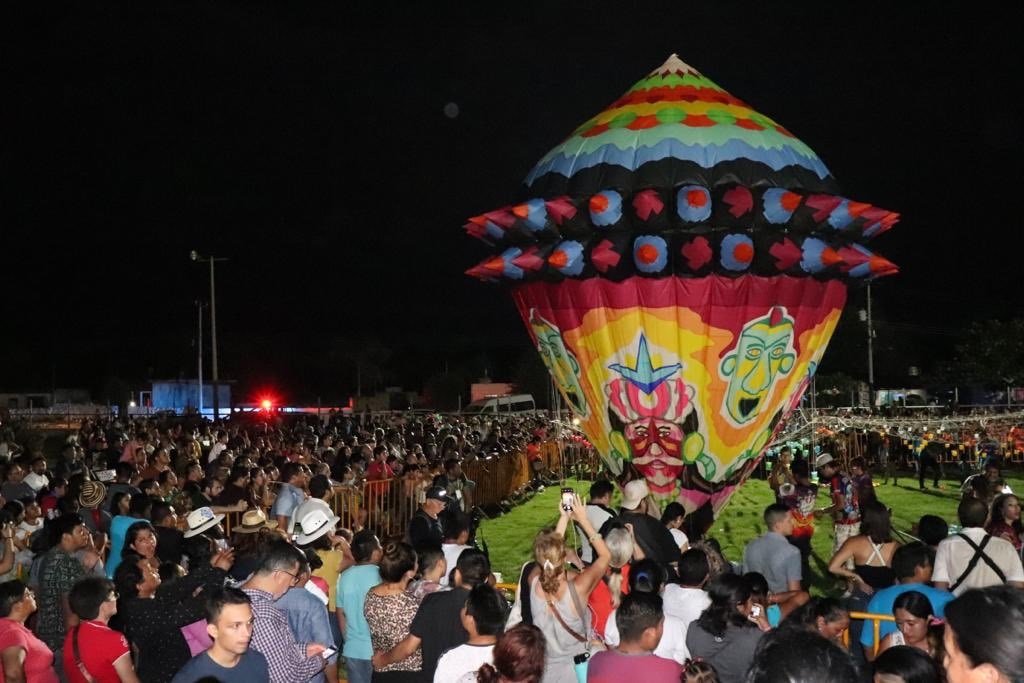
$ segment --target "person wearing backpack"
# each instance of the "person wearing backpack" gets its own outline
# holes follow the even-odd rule
[[[963,531],[940,542],[936,554],[932,580],[936,588],[947,589],[957,597],[969,589],[1005,584],[1024,589],[1024,570],[1020,557],[1010,542],[990,535],[983,529],[988,512],[985,502],[974,498],[966,498],[960,504],[957,511]]]

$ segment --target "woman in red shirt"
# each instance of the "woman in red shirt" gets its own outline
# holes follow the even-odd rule
[[[611,554],[609,565],[605,575],[597,584],[587,600],[594,617],[594,629],[603,638],[607,620],[611,613],[619,606],[622,595],[628,594],[629,564],[634,554],[634,544],[631,534],[626,528],[618,527],[610,530],[604,540]]]
[[[53,652],[25,626],[25,621],[37,608],[34,592],[17,579],[0,584],[0,656],[2,663],[0,670],[0,683],[10,680],[28,681],[42,683],[58,683],[58,678],[53,667],[54,659]]]

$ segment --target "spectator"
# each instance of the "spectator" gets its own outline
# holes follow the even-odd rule
[[[423,672],[432,676],[441,654],[468,641],[468,634],[462,623],[461,614],[471,589],[486,582],[490,577],[490,566],[485,553],[471,548],[460,555],[453,574],[454,586],[452,590],[442,591],[426,596],[409,628],[409,635],[389,651],[374,653],[373,660],[375,667],[382,667],[405,658],[418,649],[422,652]]]
[[[614,486],[609,480],[598,480],[591,484],[589,495],[589,501],[586,507],[587,516],[593,528],[601,529],[606,521],[614,517],[615,513],[610,507],[612,495],[614,491]],[[581,550],[580,557],[585,564],[593,563],[593,550],[588,540],[581,533],[580,538]]]
[[[372,660],[374,656],[369,627],[364,612],[365,599],[370,588],[382,582],[378,564],[383,553],[377,536],[368,531],[362,531],[353,537],[352,550],[356,563],[339,576],[336,594],[336,617],[344,639],[343,654],[345,658],[348,680],[354,683],[369,683],[373,670]]]
[[[181,563],[183,554],[184,534],[178,527],[178,517],[174,508],[170,503],[160,502],[154,504],[151,509],[152,520],[156,537],[156,555],[161,562],[171,562],[177,564]]]
[[[442,525],[443,531],[443,541],[441,546],[446,565],[455,568],[459,555],[464,551],[472,547],[467,544],[470,533],[470,519],[460,512],[453,512],[445,515],[445,520]],[[449,576],[441,576],[441,586],[447,586],[449,582]]]
[[[48,522],[46,532],[49,536],[51,547],[41,561],[38,600],[39,606],[35,630],[40,639],[54,652],[55,666],[60,667],[63,662],[63,647],[69,626],[74,624],[73,616],[67,612],[68,596],[76,582],[85,576],[84,568],[74,554],[88,546],[90,541],[89,533],[80,516],[74,513],[67,513]]]
[[[125,540],[122,550],[122,560],[127,557],[140,557],[155,568],[159,568],[160,560],[156,557],[157,539],[153,525],[148,520],[140,520],[129,527],[125,534]]]
[[[892,558],[892,566],[896,581],[895,585],[875,592],[867,606],[866,612],[877,614],[892,614],[895,599],[903,593],[913,590],[922,593],[929,599],[936,617],[943,618],[945,605],[953,599],[953,595],[947,591],[934,588],[929,584],[932,578],[935,552],[931,547],[920,542],[915,542],[897,548]],[[875,652],[874,629],[864,628],[861,633],[860,641],[869,660],[874,658]],[[881,621],[880,625],[879,638],[884,637],[896,630],[896,625],[890,621]]]
[[[33,491],[36,494],[48,488],[50,484],[50,480],[47,474],[47,463],[45,457],[38,455],[31,459],[29,473],[24,477],[24,481]]]
[[[574,658],[589,649],[589,640],[592,626],[585,605],[591,593],[607,569],[611,555],[600,534],[593,530],[579,497],[574,495],[570,510],[566,511],[559,500],[559,522],[554,531],[542,531],[536,538],[534,544],[534,558],[537,564],[530,581],[530,599],[533,622],[543,631],[547,642],[546,680],[570,680],[574,674]],[[563,534],[571,516],[581,527],[597,553],[594,563],[578,574],[566,570],[566,552]],[[655,518],[648,518],[661,530],[668,534]]]
[[[432,487],[427,490],[425,499],[410,521],[407,536],[410,543],[413,547],[425,544],[443,544],[444,534],[439,516],[448,503],[448,496],[444,489],[439,487]]]
[[[206,601],[207,632],[213,642],[209,649],[192,658],[172,679],[172,683],[195,683],[208,679],[223,681],[245,681],[251,683],[262,683],[269,680],[269,672],[266,658],[257,651],[249,648],[254,626],[254,617],[249,596],[239,589],[230,587],[213,589]]]
[[[663,633],[653,653],[662,658],[673,660],[682,665],[691,657],[685,643],[688,623],[664,612],[664,597],[663,602],[664,624]],[[651,560],[638,561],[630,573],[629,582],[629,595],[638,592],[661,596],[664,589],[665,569]],[[614,647],[619,644],[620,637],[617,621],[617,612],[613,612],[607,621],[604,634],[604,644]]]
[[[310,479],[308,485],[309,497],[294,509],[292,516],[292,528],[302,520],[311,510],[318,509],[333,517],[334,513],[329,501],[333,499],[333,490],[329,477],[322,475],[316,475]]]
[[[895,619],[896,629],[880,640],[878,651],[879,656],[891,647],[905,645],[921,650],[937,661],[940,659],[939,642],[933,635],[930,628],[934,614],[934,610],[928,598],[922,593],[915,591],[908,591],[898,596],[894,602],[892,613]]]
[[[920,519],[917,526],[917,533],[923,542],[936,551],[939,543],[949,535],[949,530],[948,525],[945,520],[938,516],[934,515],[923,515]]]
[[[137,676],[132,660],[130,647],[124,635],[108,626],[109,619],[117,612],[117,594],[111,581],[101,577],[88,577],[76,583],[68,596],[69,609],[78,621],[66,635],[62,658],[64,673],[69,683],[114,683],[137,683],[141,679]]]
[[[33,537],[37,532],[41,532],[44,526],[41,507],[35,500],[28,500],[24,506],[24,515],[21,521],[14,530],[14,544],[17,549],[15,573],[27,577],[34,557],[34,553],[31,547]]]
[[[494,588],[485,583],[475,587],[471,590],[461,615],[462,624],[468,634],[467,642],[449,650],[439,658],[433,677],[434,683],[447,683],[451,681],[475,681],[474,673],[483,665],[492,662],[494,645],[502,632],[507,614],[507,602]]]
[[[944,639],[946,657],[945,666],[948,683],[972,683],[976,681],[1009,681],[1015,683],[1024,679],[1024,649],[1020,646],[1024,638],[1024,597],[1019,590],[1006,586],[996,586],[967,592],[947,605]]]
[[[661,596],[649,593],[631,593],[624,597],[615,614],[620,636],[619,642],[615,649],[596,652],[589,661],[587,681],[595,683],[612,683],[631,678],[639,678],[650,683],[677,683],[682,672],[677,662],[657,656],[654,652],[662,637],[664,622]]]
[[[144,655],[139,661],[139,677],[146,681],[166,683],[190,658],[190,649],[180,629],[204,618],[206,592],[222,585],[233,560],[233,551],[228,550],[215,553],[206,565],[192,564],[192,571],[184,577],[163,584],[158,570],[159,564],[131,551],[126,551],[115,575],[114,582],[120,597],[118,611],[125,634]]]
[[[325,649],[325,645],[320,643],[296,642],[285,614],[272,604],[299,581],[300,560],[297,549],[286,541],[280,540],[269,546],[259,568],[242,587],[251,600],[254,617],[259,625],[254,631],[250,645],[267,659],[271,679],[282,683],[307,681],[325,667],[326,661],[321,655]]]
[[[416,549],[419,565],[419,578],[410,583],[409,591],[420,603],[428,595],[446,588],[441,582],[442,579],[449,581],[447,563],[444,552],[436,546],[425,545]]]
[[[78,495],[79,513],[82,517],[83,521],[92,533],[107,533],[110,529],[112,515],[101,507],[106,495],[106,487],[100,482],[87,480],[82,482]]]
[[[1024,529],[1021,522],[1021,506],[1016,496],[1012,494],[999,494],[994,500],[991,507],[990,521],[986,529],[989,534],[1010,542],[1019,553],[1022,547],[1022,533]]]
[[[783,629],[790,629],[803,630],[820,636],[841,645],[843,635],[847,630],[850,624],[849,611],[842,606],[835,598],[815,596],[785,619],[779,626]]]
[[[629,594],[630,563],[634,554],[634,545],[632,537],[626,528],[617,527],[608,531],[605,541],[610,553],[608,569],[595,586],[588,600],[588,607],[594,616],[593,628],[598,635],[603,636],[605,632],[605,625],[610,615],[619,605],[624,594]]]
[[[110,533],[111,541],[110,554],[106,566],[106,571],[108,578],[112,578],[122,558],[122,551],[125,540],[125,535],[129,527],[141,520],[148,520],[151,515],[153,500],[144,494],[140,494],[131,498],[128,516],[115,516],[110,523]]]
[[[480,683],[540,683],[545,671],[546,653],[546,642],[541,630],[532,625],[520,624],[510,629],[498,638],[493,651],[493,663],[482,665],[477,674],[476,680]]]
[[[619,515],[614,518],[614,522],[631,528],[635,542],[646,558],[653,559],[668,567],[674,567],[680,556],[679,548],[668,529],[658,519],[645,512],[649,491],[646,480],[640,479],[628,482],[623,489],[622,507]],[[602,534],[606,534],[612,521],[610,520],[603,525]]]
[[[776,503],[769,506],[765,509],[763,517],[768,531],[761,536],[749,542],[743,550],[743,571],[760,573],[767,582],[769,592],[766,597],[769,604],[778,606],[783,617],[805,603],[810,596],[802,590],[801,559],[799,549],[788,542],[787,537],[793,533],[793,519],[790,509],[784,505]]]
[[[54,668],[54,655],[50,648],[25,626],[25,622],[37,609],[35,594],[19,580],[0,583],[0,658],[2,658],[2,680],[12,683],[28,682],[37,683],[58,683],[58,678]]]
[[[282,467],[281,474],[281,485],[269,516],[276,520],[280,529],[292,534],[293,526],[292,516],[296,508],[304,502],[306,495],[304,490],[307,480],[304,467],[301,463],[289,462]]]
[[[326,606],[327,593],[318,589],[310,590],[311,569],[305,554],[300,551],[296,553],[300,560],[299,579],[275,603],[276,607],[284,612],[295,639],[300,642],[315,642],[335,645],[335,638]],[[309,679],[314,683],[321,683],[325,681],[336,683],[338,679],[337,662],[336,654],[327,659],[327,664],[323,672],[319,672]]]
[[[365,600],[364,611],[370,631],[374,652],[385,652],[390,650],[408,635],[410,625],[420,604],[407,591],[408,584],[416,572],[416,552],[406,543],[388,543],[384,548],[379,567],[382,582],[369,590]],[[417,674],[422,670],[422,651],[416,649],[405,658],[374,669],[373,681],[416,681],[421,677]]]
[[[846,652],[831,641],[805,631],[781,630],[767,635],[757,650],[746,676],[735,679],[749,683],[776,683],[780,681],[798,681],[802,683],[859,683],[862,679],[853,661]],[[723,683],[729,679],[724,676],[719,676]]]
[[[0,494],[6,501],[17,500],[35,497],[35,492],[31,486],[24,481],[25,475],[25,470],[18,462],[12,463],[7,471],[6,480],[0,488]]]
[[[783,446],[777,457],[768,479],[769,486],[775,494],[777,503],[782,503],[782,494],[780,490],[782,486],[788,484],[793,487],[797,482],[791,468],[793,461],[792,449],[788,446]]]
[[[874,661],[873,670],[875,683],[940,683],[943,679],[938,666],[934,659],[919,649],[904,645],[889,648]]]
[[[674,617],[687,626],[697,619],[710,604],[710,599],[703,587],[707,584],[710,570],[707,555],[700,549],[692,548],[681,555],[678,571],[679,584],[669,583],[665,585],[663,597],[664,601],[663,609],[667,617]],[[661,583],[665,583],[665,578],[660,578]]]
[[[1020,557],[1009,542],[989,535],[983,528],[989,511],[981,500],[968,498],[963,500],[958,507],[958,514],[962,528],[961,532],[942,541],[938,546],[933,574],[933,582],[936,588],[946,589],[958,596],[970,588],[980,588],[1006,583],[1019,588],[1024,587],[1024,571]]]
[[[662,513],[661,520],[662,524],[668,529],[681,553],[689,549],[689,541],[686,535],[682,530],[685,518],[685,508],[679,502],[672,502],[667,505]]]
[[[857,497],[862,508],[866,503],[876,500],[876,496],[872,477],[867,468],[866,460],[862,457],[856,457],[850,460],[850,475],[857,492]]]
[[[395,476],[393,472],[386,462],[386,459],[388,454],[387,447],[381,444],[374,447],[372,453],[373,453],[372,460],[366,470],[366,477],[367,481],[374,481],[390,479]]]
[[[708,590],[711,604],[688,629],[686,642],[691,656],[703,658],[713,665],[722,683],[741,683],[752,662],[755,651],[767,625],[763,614],[757,618],[761,623],[756,622],[752,616],[752,594],[749,584],[741,577],[730,574],[723,574],[712,581]]]

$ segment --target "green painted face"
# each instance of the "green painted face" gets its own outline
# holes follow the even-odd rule
[[[735,423],[742,424],[749,422],[757,417],[776,380],[790,371],[795,364],[796,356],[792,350],[793,324],[791,318],[783,317],[773,326],[769,316],[751,322],[744,328],[734,351],[723,359],[720,373],[729,380],[725,400],[725,408],[728,415]]]
[[[565,346],[559,331],[552,325],[532,311],[530,323],[536,336],[538,352],[558,388],[577,415],[583,417],[589,413],[589,408],[578,378],[579,368],[578,361]]]

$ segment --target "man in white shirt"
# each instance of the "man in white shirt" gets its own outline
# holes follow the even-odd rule
[[[664,604],[663,609],[666,617],[675,617],[687,627],[712,603],[704,588],[710,571],[707,557],[703,551],[694,547],[681,555],[678,568],[679,584],[671,583],[666,585],[663,594]],[[682,637],[685,643],[685,629]]]
[[[441,577],[440,582],[441,586],[449,586],[449,575],[457,565],[459,557],[463,551],[472,547],[467,544],[470,531],[469,520],[463,513],[445,514],[443,522],[443,540],[441,548],[449,571]]]
[[[958,596],[969,589],[986,587],[1005,583],[1020,588],[1024,588],[1024,570],[1020,557],[1010,542],[991,536],[982,528],[987,518],[987,509],[984,503],[978,499],[970,498],[962,501],[957,509],[962,528],[961,532],[940,542],[937,549],[932,577],[933,585],[940,589],[946,589]]]
[[[42,456],[37,456],[32,459],[30,466],[30,472],[25,476],[24,480],[37,494],[40,490],[49,487],[49,479],[46,473],[47,469],[47,464],[46,459]]]
[[[222,430],[218,430],[216,434],[216,441],[211,448],[208,457],[208,463],[213,463],[227,447],[228,441],[228,435],[226,431]]]
[[[598,480],[591,485],[589,495],[589,501],[586,507],[586,516],[594,529],[600,529],[607,520],[615,516],[614,511],[609,508],[614,487],[610,481]],[[581,544],[581,558],[585,564],[593,563],[593,549],[587,538],[586,534],[578,533]]]
[[[446,651],[438,661],[433,678],[434,683],[458,683],[476,681],[476,672],[483,664],[492,662],[492,654],[498,636],[503,629],[507,613],[507,604],[503,597],[486,582],[472,589],[461,612],[461,620],[463,627],[469,635],[467,642]]]

